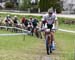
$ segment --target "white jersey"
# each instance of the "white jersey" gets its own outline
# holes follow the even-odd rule
[[[53,13],[50,17],[48,14],[47,14],[43,16],[42,21],[47,20],[47,24],[51,24],[50,25],[52,24],[53,25],[52,29],[53,29],[57,28],[54,26],[56,25],[52,23],[56,20],[57,20],[56,14]]]
[[[47,13],[44,17],[43,15],[43,20],[46,20],[48,24],[51,24],[49,25],[53,24],[53,23],[55,19],[55,15],[52,14],[50,17]]]

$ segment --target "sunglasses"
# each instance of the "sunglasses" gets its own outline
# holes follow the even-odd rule
[[[51,14],[53,13],[48,13]]]

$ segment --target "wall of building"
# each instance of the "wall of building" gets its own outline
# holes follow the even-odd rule
[[[62,0],[63,2],[63,8],[67,10],[75,6],[75,0]]]
[[[63,1],[63,9],[66,11],[70,12],[74,12],[75,10],[75,0],[60,0]]]

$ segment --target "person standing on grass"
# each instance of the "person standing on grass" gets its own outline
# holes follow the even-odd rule
[[[32,21],[33,26],[33,30],[37,38],[38,37],[39,38],[38,30],[39,30],[38,24],[39,22],[37,18],[34,18],[33,23]]]
[[[34,33],[33,26],[33,20],[35,20],[31,17],[30,17],[28,26],[28,30],[32,31],[31,32],[32,37],[33,35],[33,31]]]
[[[28,23],[28,21],[24,16],[21,21],[22,25],[24,28],[25,29],[27,29]]]
[[[10,15],[7,15],[5,19],[4,19],[6,26],[12,26],[12,20]]]
[[[15,15],[13,19],[14,27],[17,27],[19,23],[17,15],[16,17]]]
[[[35,29],[37,27],[38,23],[39,22],[37,18],[34,18],[32,23],[33,25],[33,29]]]
[[[24,16],[21,21],[22,24],[24,24],[26,19]]]

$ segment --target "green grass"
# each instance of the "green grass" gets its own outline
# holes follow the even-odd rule
[[[73,60],[74,58],[74,51],[75,45],[74,47],[75,43],[74,44],[75,40],[75,34],[69,33],[59,32],[59,30],[56,34],[56,38],[57,46],[58,50],[61,51],[60,57],[61,55],[64,59],[65,56],[66,59],[64,60]]]
[[[43,43],[43,41],[39,41],[41,40],[31,36],[25,36],[25,40],[23,40],[24,38],[24,36],[2,36],[4,37],[0,36],[0,60],[22,60],[20,59],[25,60],[31,60],[32,57],[32,60],[36,60],[34,59],[36,54],[36,56],[42,54],[42,51],[41,53],[37,50],[42,50],[38,47],[42,47],[41,43]],[[0,31],[2,34],[2,32],[5,33],[5,32],[8,33],[10,33],[5,31],[6,32],[2,31]],[[30,56],[30,58],[27,57]]]
[[[45,45],[45,41],[37,38],[34,36],[35,37],[29,36],[25,36],[25,40],[23,40],[24,36],[20,35],[22,36],[2,36],[4,37],[0,36],[0,60],[32,60],[39,59],[42,55],[42,59],[44,56],[48,56],[46,54]],[[54,53],[47,57],[51,57],[55,59],[58,58],[61,60],[64,60],[62,59],[67,60],[73,60],[74,56],[74,46],[75,34],[62,32],[58,31],[57,31],[55,35],[56,41],[56,51],[52,52]],[[12,32],[3,31],[5,30],[0,30],[0,33],[10,33]]]
[[[66,18],[58,17],[59,24],[63,24],[65,22],[63,21],[70,20],[75,20],[75,18]]]
[[[24,36],[20,35],[22,36],[2,36],[4,37],[0,36],[0,60],[40,60],[42,59],[38,59],[42,57],[43,58],[44,56],[48,56],[46,54],[45,45],[45,41],[40,39],[35,38],[37,37],[27,36],[26,35],[25,40],[23,40],[24,38]],[[56,58],[59,58],[61,60],[74,60],[74,54],[75,42],[74,44],[75,38],[75,34],[71,33],[69,33],[57,31],[55,35],[56,41],[56,51],[52,52],[54,53],[49,56],[51,59],[51,57],[55,59],[54,60],[56,60]],[[63,20],[68,19],[66,18],[61,19],[63,18],[59,18],[59,23],[60,21],[59,28],[70,30],[75,30],[75,25],[71,25],[63,24]],[[13,33],[8,31],[3,30],[0,30],[0,34],[7,33]],[[7,14],[0,14],[0,15],[3,19]],[[18,15],[19,19],[19,20],[23,17],[21,15]],[[36,17],[40,20],[42,18],[40,17]],[[24,17],[28,18],[31,16],[26,16]],[[12,17],[15,15],[11,15]],[[32,16],[35,17],[37,16]]]
[[[59,25],[59,29],[60,28],[68,30],[72,30],[75,31],[75,27],[74,29],[75,25],[75,24],[64,24],[64,21],[67,20],[75,20],[75,18],[60,18],[62,17],[58,18]]]
[[[68,30],[72,30],[75,31],[75,27],[74,29],[75,26],[75,25],[70,24],[72,25],[66,24],[60,24],[59,27],[60,28]]]

